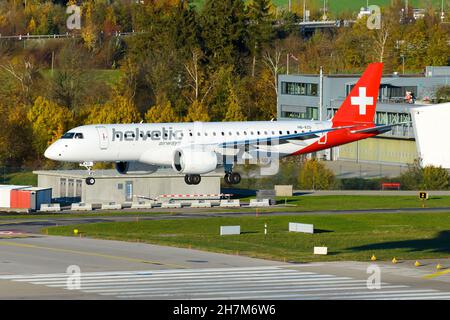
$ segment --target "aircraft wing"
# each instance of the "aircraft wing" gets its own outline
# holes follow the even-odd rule
[[[381,134],[389,131],[393,128],[391,127],[402,125],[412,123],[410,122],[402,122],[400,123],[392,124],[377,126],[364,129],[356,130],[352,130],[349,132],[353,134],[360,133],[374,133]]]
[[[242,146],[256,145],[261,144],[263,145],[280,144],[287,142],[298,140],[302,141],[311,139],[318,138],[320,134],[352,127],[354,126],[342,126],[332,128],[313,131],[284,135],[277,136],[265,137],[254,139],[250,139],[231,141],[227,141],[216,146],[219,148],[236,148]]]

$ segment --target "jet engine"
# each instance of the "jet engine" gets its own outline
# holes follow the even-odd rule
[[[129,168],[129,162],[116,162],[115,165],[116,170],[121,174],[126,174],[128,172]]]
[[[179,173],[190,174],[202,174],[210,172],[216,169],[218,162],[216,153],[212,151],[207,151],[191,149],[177,149],[174,153],[172,164],[173,169]]]

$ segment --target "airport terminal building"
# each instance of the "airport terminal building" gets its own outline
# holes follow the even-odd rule
[[[337,110],[358,80],[360,75],[311,75],[278,75],[277,117],[281,120],[307,119],[324,120],[331,119]],[[443,86],[450,85],[450,67],[426,67],[424,74],[414,75],[401,75],[397,74],[382,76],[378,99],[377,110],[374,121],[379,125],[402,122],[411,121],[410,107],[429,104],[438,88]],[[418,157],[412,125],[395,126],[391,131],[376,137],[359,141],[324,151],[323,157],[329,160],[346,160],[387,164],[406,164],[411,163]],[[323,83],[322,91],[319,83]]]

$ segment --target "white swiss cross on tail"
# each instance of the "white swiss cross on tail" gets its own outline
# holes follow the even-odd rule
[[[356,106],[357,104],[359,107],[359,114],[361,115],[365,115],[366,113],[366,107],[369,106],[373,105],[373,97],[367,97],[366,94],[366,87],[359,87],[359,96],[355,97],[351,97],[351,104]]]

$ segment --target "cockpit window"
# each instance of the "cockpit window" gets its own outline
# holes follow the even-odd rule
[[[77,139],[83,139],[84,138],[82,133],[75,133],[75,134],[74,138]]]
[[[72,139],[74,137],[75,133],[71,132],[68,132],[66,133],[60,138],[65,139]]]

